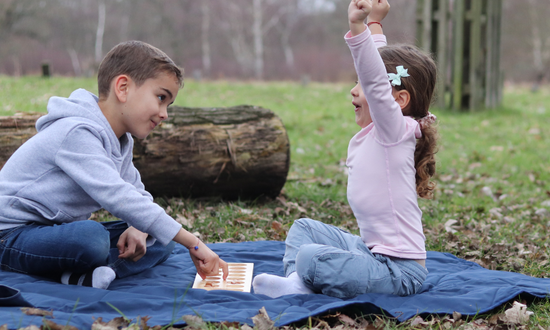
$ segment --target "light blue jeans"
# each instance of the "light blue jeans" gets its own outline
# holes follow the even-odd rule
[[[428,270],[414,260],[396,258],[378,254],[373,254],[359,237],[334,226],[310,219],[298,219],[294,223],[287,234],[285,255],[283,259],[286,277],[295,270],[306,286],[315,292],[341,298],[351,298],[364,293],[383,293],[404,296],[419,293],[428,274]]]
[[[114,269],[118,278],[136,274],[163,262],[168,258],[174,247],[174,242],[164,246],[157,241],[147,248],[146,254],[139,260],[135,262],[127,259],[118,259],[119,252],[116,245],[120,236],[129,226],[123,221],[116,221],[101,223],[90,220],[84,220],[65,224],[49,226],[33,224],[26,225],[0,231],[0,268],[5,271],[10,271],[53,278],[58,280],[63,272],[68,271],[83,273],[100,266],[109,266]]]

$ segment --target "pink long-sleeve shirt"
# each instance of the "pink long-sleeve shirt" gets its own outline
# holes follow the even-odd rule
[[[347,163],[349,170],[347,197],[358,223],[362,239],[372,252],[405,259],[426,259],[425,242],[422,225],[422,213],[418,205],[415,180],[414,153],[417,139],[421,134],[418,122],[412,118],[403,115],[401,109],[392,96],[392,88],[384,65],[376,46],[386,45],[385,37],[381,35],[372,35],[367,27],[366,31],[356,36],[346,34],[345,39],[351,51],[359,80],[368,104],[373,122],[356,134],[349,142]]]

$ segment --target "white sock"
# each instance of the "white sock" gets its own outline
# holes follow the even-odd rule
[[[295,271],[287,277],[282,277],[265,273],[258,275],[254,278],[252,283],[255,293],[259,294],[263,294],[273,298],[276,298],[284,295],[295,294],[310,294],[314,292],[308,288],[299,277]]]
[[[90,271],[83,274],[79,273],[67,272],[63,273],[61,279],[61,283],[71,285],[89,286],[94,288],[107,289],[111,283],[116,277],[116,274],[112,268],[106,266],[96,267],[93,271]]]

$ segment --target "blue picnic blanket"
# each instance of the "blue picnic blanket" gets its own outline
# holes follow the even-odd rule
[[[450,314],[456,311],[464,315],[474,315],[490,311],[515,298],[519,295],[523,298],[535,297],[544,298],[550,294],[550,279],[536,278],[516,273],[487,270],[476,264],[456,257],[448,253],[428,252],[427,266],[429,274],[421,293],[405,297],[383,294],[365,294],[345,300],[318,294],[285,296],[275,299],[251,293],[189,289],[194,280],[196,271],[186,249],[178,246],[166,262],[154,268],[129,278],[115,280],[108,290],[63,285],[40,277],[30,276],[9,272],[0,272],[0,325],[7,324],[10,329],[42,324],[42,317],[23,314],[19,307],[30,306],[53,311],[53,321],[61,325],[70,324],[82,329],[89,329],[94,320],[102,316],[104,322],[123,315],[130,319],[149,316],[148,325],[165,325],[175,321],[175,325],[184,325],[182,315],[198,315],[206,321],[216,322],[229,321],[253,325],[252,319],[263,306],[277,327],[306,320],[310,316],[317,316],[338,311],[351,315],[372,313],[390,315],[404,321],[417,315],[440,314]],[[267,273],[283,275],[283,265],[284,243],[275,241],[209,244],[211,248],[228,262],[241,262],[254,263],[254,274]]]

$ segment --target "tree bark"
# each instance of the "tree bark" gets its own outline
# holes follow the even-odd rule
[[[0,117],[0,169],[12,154],[26,141],[36,134],[35,123],[38,118],[44,114],[37,113],[39,114],[22,114],[6,117]]]
[[[134,139],[134,164],[139,171],[146,189],[156,197],[222,198],[226,200],[247,199],[255,199],[261,197],[277,197],[285,183],[289,168],[290,158],[289,140],[283,123],[272,111],[259,107],[243,105],[229,108],[185,108],[173,106],[169,108],[169,119],[164,122],[143,140]],[[0,168],[17,148],[36,133],[34,125],[40,114],[19,116],[0,117]]]
[[[144,140],[136,141],[134,152],[134,163],[140,172],[147,190],[154,195],[193,197],[219,197],[225,199],[252,199],[264,196],[274,198],[279,194],[286,181],[290,160],[289,140],[282,121],[270,110],[252,106],[243,105],[230,108],[192,108],[170,107],[169,118],[159,129],[154,131]]]

